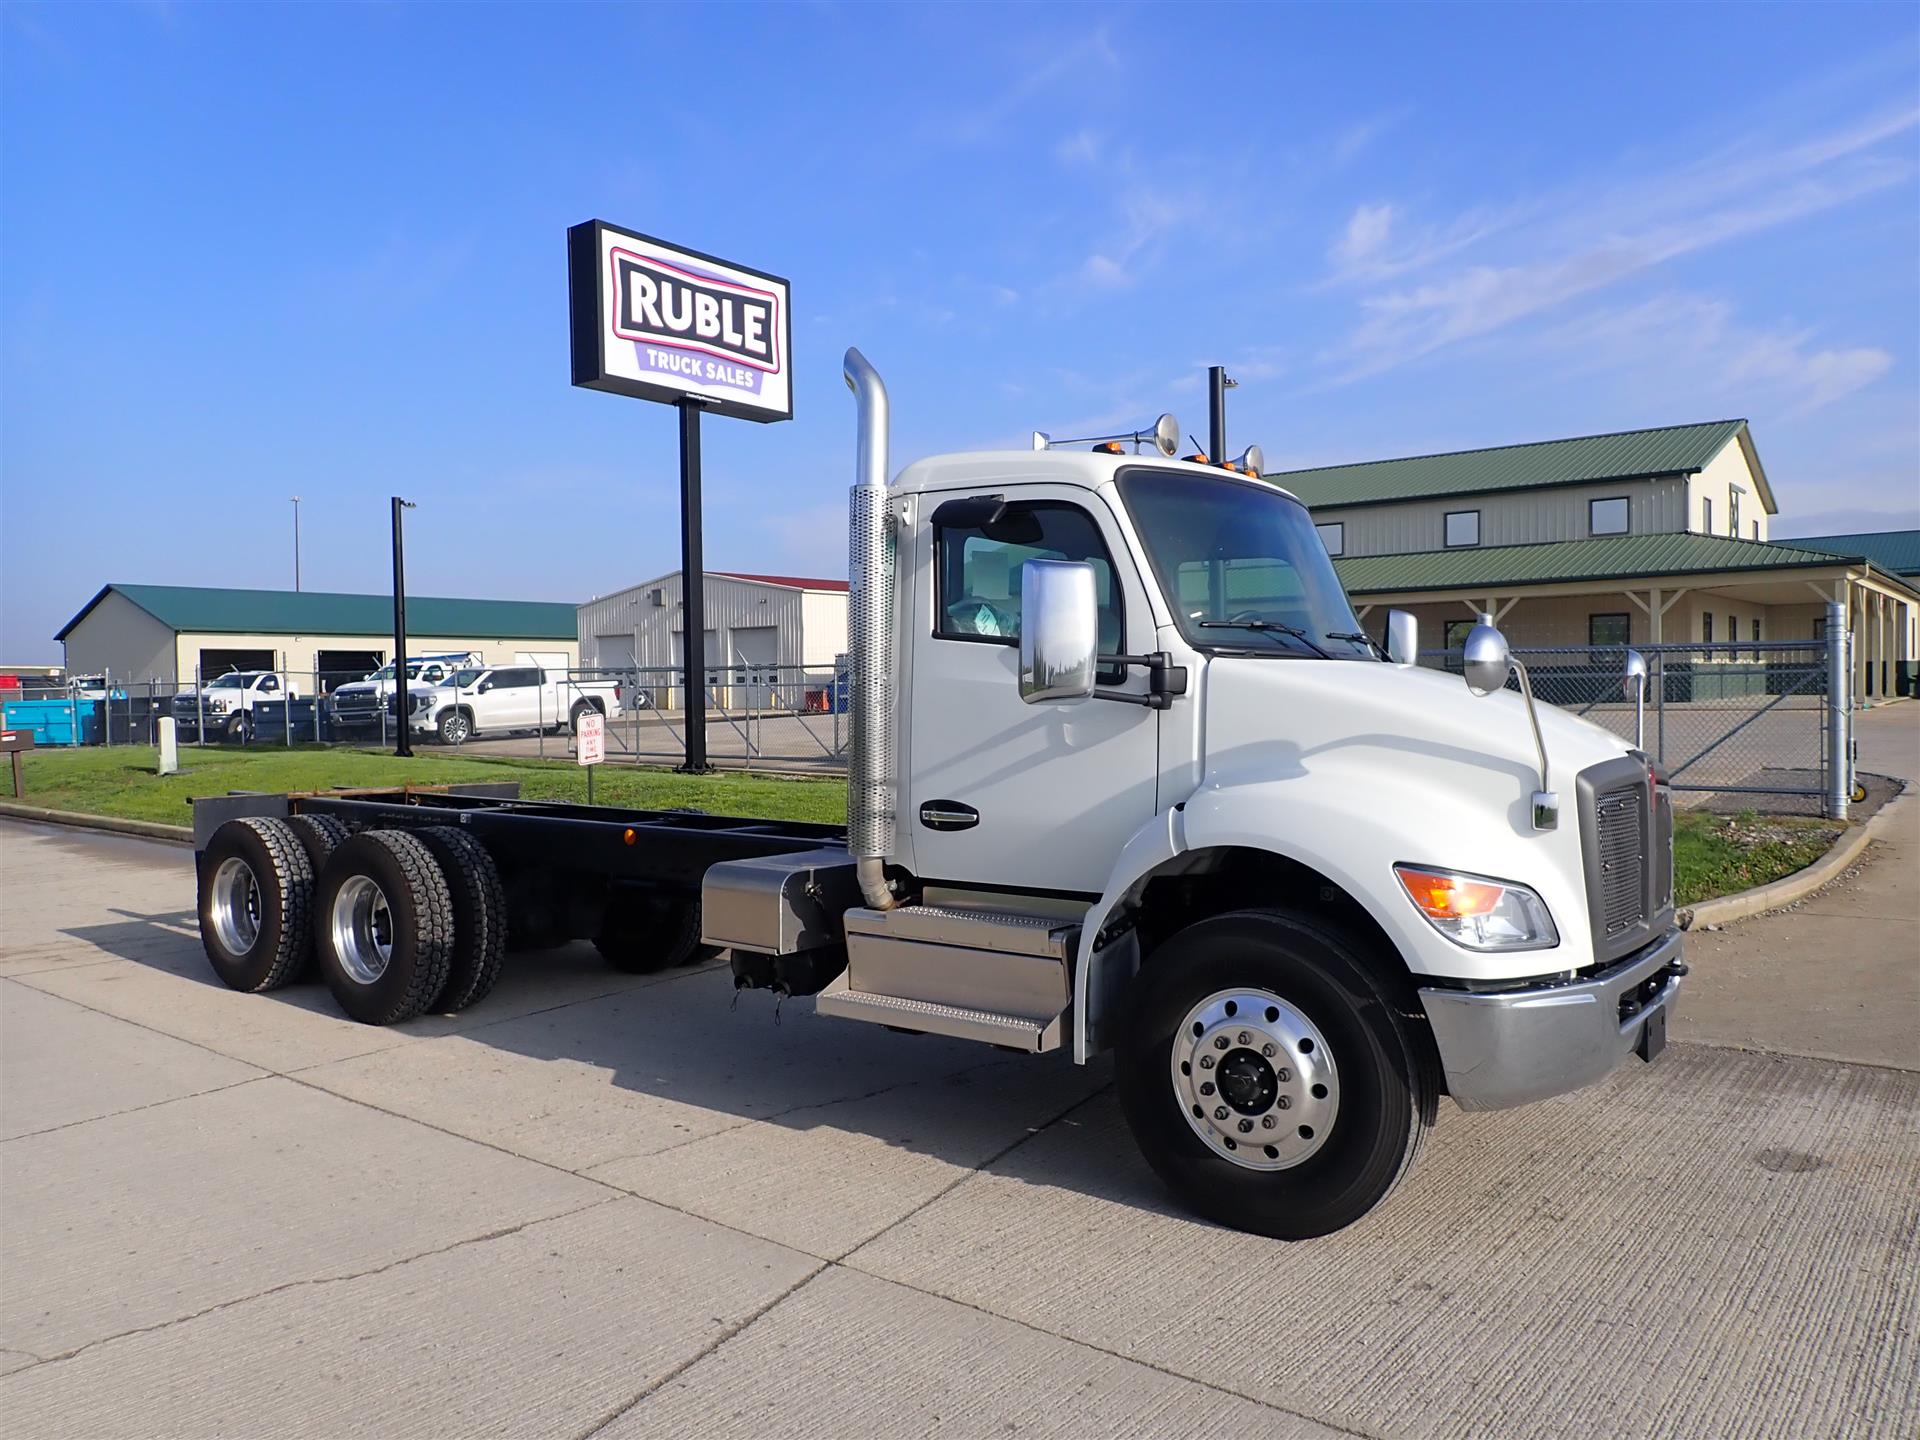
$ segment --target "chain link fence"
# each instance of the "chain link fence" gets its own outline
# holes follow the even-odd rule
[[[1628,647],[1575,645],[1516,649],[1539,699],[1641,743],[1685,803],[1716,805],[1723,795],[1760,809],[1820,813],[1834,788],[1836,759],[1852,779],[1844,724],[1833,725],[1829,675],[1850,673],[1824,641],[1642,645],[1648,673],[1643,707],[1624,684]],[[159,718],[171,717],[181,745],[339,745],[391,749],[398,740],[399,713],[393,695],[332,673],[280,670],[209,677],[122,679],[106,674],[69,686],[17,691],[7,697],[7,725],[34,727],[42,745],[154,745]],[[549,670],[522,712],[499,724],[476,702],[474,733],[458,747],[471,752],[557,759],[572,757],[574,718],[589,706],[606,714],[606,756],[611,763],[674,764],[684,757],[686,709],[683,676],[666,666]],[[715,665],[705,674],[709,760],[730,767],[818,773],[842,773],[849,739],[846,668]],[[1458,671],[1460,651],[1423,650],[1421,664]],[[438,745],[435,732],[414,732],[415,745]]]
[[[1835,733],[1845,734],[1843,709],[1836,727],[1834,709],[1846,701],[1830,693],[1829,676],[1847,673],[1825,639],[1766,643],[1689,643],[1634,646],[1648,667],[1643,702],[1626,676],[1628,646],[1517,647],[1512,654],[1527,667],[1535,698],[1608,729],[1647,752],[1678,795],[1678,803],[1724,808],[1715,797],[1738,797],[1739,806],[1791,813],[1823,814],[1834,789]],[[1421,651],[1421,664],[1460,671],[1460,650]],[[1837,763],[1850,763],[1843,739]]]
[[[391,684],[336,673],[281,669],[210,676],[123,678],[108,674],[67,685],[23,687],[6,693],[7,724],[34,730],[39,745],[152,746],[158,742],[158,720],[171,717],[182,746],[343,746],[391,750],[399,740],[399,713]],[[590,707],[605,714],[607,760],[644,764],[678,763],[685,753],[685,689],[679,670],[660,667],[549,669],[508,707],[474,696],[472,733],[459,746],[466,751],[570,759],[576,715]],[[740,665],[711,667],[705,689],[709,758],[718,764],[831,773],[844,769],[849,734],[845,667]],[[438,732],[415,728],[415,746],[439,746]],[[530,672],[539,668],[517,665],[494,669]]]

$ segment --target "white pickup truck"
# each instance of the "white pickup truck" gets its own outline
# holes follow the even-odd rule
[[[582,715],[594,710],[610,721],[622,715],[620,689],[614,681],[559,677],[537,665],[516,664],[499,666],[466,666],[455,671],[439,686],[411,686],[409,724],[413,731],[436,736],[443,744],[458,745],[477,734],[564,728],[577,732]]]
[[[175,695],[172,702],[172,716],[182,738],[198,738],[204,723],[205,735],[243,742],[253,731],[252,711],[259,702],[297,699],[300,693],[290,678],[284,687],[279,676],[273,671],[235,671],[221,676],[205,684],[199,691]]]
[[[338,686],[328,698],[328,717],[334,729],[344,731],[379,728],[382,723],[382,712],[390,708],[389,702],[396,689],[394,664],[389,663],[361,680]],[[406,668],[409,685],[433,686],[444,683],[456,669],[478,663],[480,656],[470,652],[453,652],[410,657]]]

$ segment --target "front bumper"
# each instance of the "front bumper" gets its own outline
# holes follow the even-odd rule
[[[1450,1094],[1464,1110],[1507,1108],[1575,1090],[1600,1080],[1637,1047],[1649,1021],[1663,1026],[1684,973],[1681,932],[1676,930],[1584,981],[1493,993],[1428,988],[1418,991],[1440,1054]]]

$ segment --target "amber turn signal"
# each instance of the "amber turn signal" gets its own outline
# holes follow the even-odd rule
[[[1415,904],[1430,918],[1437,919],[1489,914],[1497,906],[1504,891],[1503,886],[1458,875],[1399,866],[1395,871]]]

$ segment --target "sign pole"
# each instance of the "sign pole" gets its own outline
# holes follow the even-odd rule
[[[411,758],[409,712],[410,696],[406,679],[407,658],[406,647],[407,628],[405,602],[403,537],[403,511],[408,503],[396,495],[391,501],[391,518],[393,561],[394,676],[397,725],[397,742],[394,754],[398,757]]]
[[[704,402],[690,395],[677,401],[680,424],[681,544],[684,631],[683,644],[683,684],[685,696],[685,752],[682,773],[710,773],[706,747],[706,707],[704,637],[704,577],[701,502],[701,457],[700,414]]]

